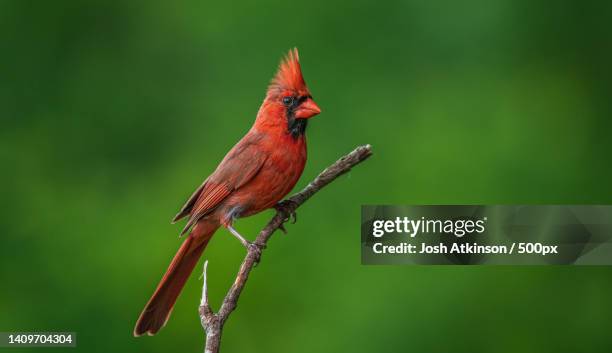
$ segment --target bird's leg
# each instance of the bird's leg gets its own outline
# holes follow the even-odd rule
[[[287,232],[284,227],[284,223],[291,219],[292,224],[296,223],[297,219],[296,209],[298,205],[293,201],[288,199],[278,202],[274,207],[278,212],[283,213],[286,217],[283,222],[279,227],[286,235]]]
[[[230,232],[233,235],[241,242],[241,244],[247,248],[248,248],[249,245],[251,243],[245,239],[240,233],[238,233],[236,229],[234,229],[232,225],[227,225],[226,227]]]
[[[253,250],[255,253],[256,257],[255,262],[259,263],[261,256],[262,249],[265,248],[265,245],[259,244],[255,242],[251,242],[247,240],[230,224],[226,225],[226,227],[230,232],[230,233],[236,237],[247,250],[248,251]]]
[[[297,221],[297,217],[296,210],[298,205],[293,201],[289,199],[278,202],[274,207],[277,211],[285,213],[287,217],[285,221],[292,219],[291,220],[293,224]]]

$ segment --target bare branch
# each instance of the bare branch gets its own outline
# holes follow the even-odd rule
[[[209,304],[208,296],[207,279],[207,271],[208,261],[204,261],[203,272],[203,288],[201,301],[200,308],[200,312],[204,312],[205,314],[200,316],[205,316],[212,312],[212,310]]]
[[[372,155],[371,145],[364,145],[357,148],[334,163],[323,171],[301,191],[295,194],[279,204],[276,214],[258,235],[254,243],[259,247],[259,252],[262,253],[273,233],[278,229],[284,230],[283,224],[290,218],[295,216],[295,212],[300,206],[317,192],[334,180],[349,170]],[[207,288],[207,262],[205,262],[203,276],[204,282],[202,299],[199,311],[202,324],[206,332],[206,353],[217,353],[219,349],[221,336],[224,325],[229,316],[236,307],[240,295],[245,285],[249,275],[258,260],[258,249],[250,247],[241,265],[234,282],[224,299],[218,313],[215,314],[209,306]]]

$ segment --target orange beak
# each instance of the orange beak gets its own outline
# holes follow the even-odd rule
[[[301,119],[307,119],[319,114],[321,111],[320,109],[314,101],[310,98],[309,97],[306,101],[302,102],[296,110],[295,113],[295,117]]]

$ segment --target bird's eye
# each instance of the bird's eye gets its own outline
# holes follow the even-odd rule
[[[285,96],[287,97],[283,97],[282,101],[285,106],[291,106],[293,102],[294,98],[291,96]]]

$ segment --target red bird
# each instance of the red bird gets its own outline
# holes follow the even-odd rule
[[[235,219],[252,215],[274,206],[291,191],[302,174],[306,161],[306,140],[305,135],[308,119],[320,113],[319,107],[315,104],[302,76],[297,49],[294,49],[282,60],[277,73],[268,88],[267,93],[251,129],[229,152],[216,169],[193,194],[173,220],[173,223],[188,215],[188,221],[181,234],[191,231],[173,259],[157,288],[139,317],[134,330],[134,336],[154,335],[165,325],[178,296],[212,236],[220,226],[226,227],[246,248],[252,245],[233,228]]]

